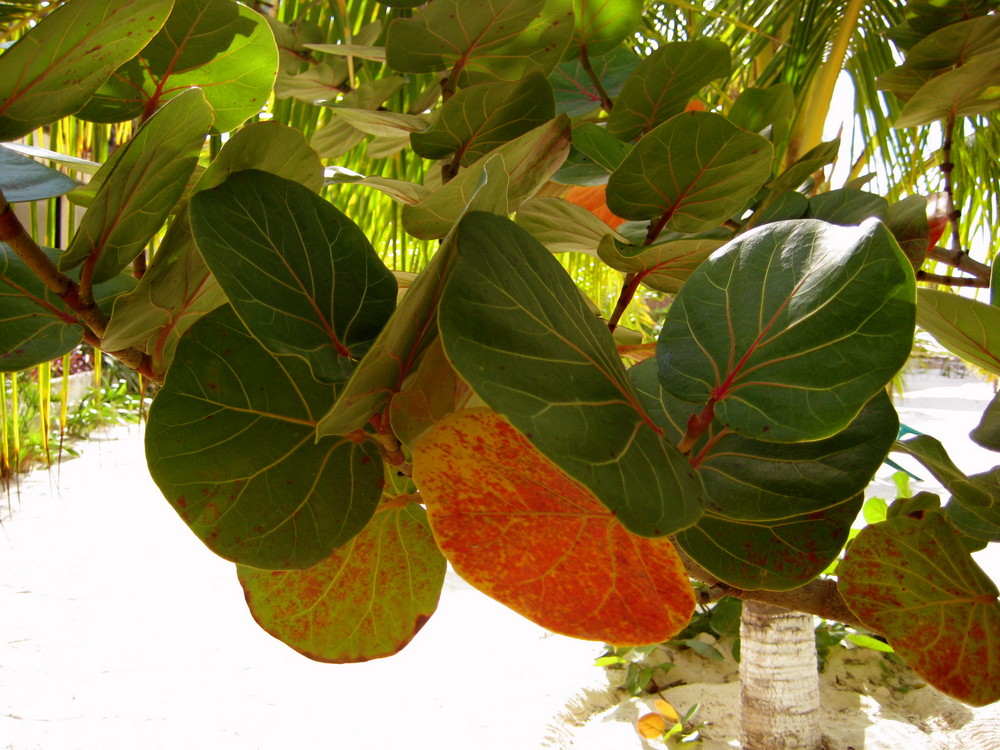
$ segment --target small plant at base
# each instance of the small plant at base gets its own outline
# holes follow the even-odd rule
[[[653,701],[654,711],[641,716],[637,722],[637,728],[640,734],[647,739],[661,739],[666,745],[700,743],[700,732],[705,723],[693,723],[700,708],[700,703],[695,703],[681,716],[667,700],[657,699]]]

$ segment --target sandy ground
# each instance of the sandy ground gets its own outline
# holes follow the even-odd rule
[[[388,659],[354,665],[313,664],[261,631],[249,616],[232,566],[208,552],[166,504],[145,472],[140,433],[135,427],[87,444],[83,457],[26,477],[0,504],[0,750],[235,749],[390,748],[575,748],[582,750],[654,747],[636,734],[633,723],[646,706],[612,689],[607,672],[591,665],[603,647],[550,634],[449,576],[438,612],[404,651]],[[974,712],[917,683],[906,671],[885,684],[881,657],[862,650],[842,652],[824,675],[824,723],[833,749],[1000,747],[998,707]],[[923,375],[913,379],[900,411],[903,422],[942,438],[965,438],[993,393],[984,383]],[[688,653],[669,656],[682,664],[671,674],[689,683],[672,689],[667,697],[682,709],[700,700],[707,748],[732,746],[736,731],[734,664],[713,665]],[[969,472],[991,467],[994,455],[969,444],[953,456]],[[994,551],[979,560],[1000,581],[1000,557]]]

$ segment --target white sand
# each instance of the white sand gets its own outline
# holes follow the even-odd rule
[[[602,646],[551,635],[450,576],[438,612],[403,652],[388,659],[356,665],[313,664],[261,631],[248,615],[232,566],[207,551],[163,500],[145,472],[139,431],[134,429],[86,445],[84,458],[66,462],[50,475],[39,472],[21,480],[20,491],[0,500],[0,622],[0,750],[314,749],[416,748],[498,750],[547,747],[586,750],[655,747],[635,734],[634,721],[647,707],[610,687],[608,673],[591,665]],[[882,659],[869,651],[841,652],[824,675],[824,728],[833,749],[1000,747],[998,707],[974,712],[925,687],[903,692],[914,680],[907,671],[882,685]],[[911,380],[911,393],[900,410],[904,422],[946,440],[965,437],[993,393],[984,383],[923,376]],[[732,747],[738,729],[733,663],[717,666],[687,652],[670,658],[688,662],[670,675],[689,683],[666,692],[679,709],[701,701],[707,748]],[[974,471],[992,467],[992,454],[972,446],[952,455],[963,469]],[[1000,560],[995,552],[980,556],[1000,581]],[[961,745],[977,732],[988,740]]]

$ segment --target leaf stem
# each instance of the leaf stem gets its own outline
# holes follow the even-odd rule
[[[589,57],[589,53],[586,44],[580,44],[580,61],[581,65],[591,81],[600,98],[601,106],[604,111],[609,113],[612,111],[614,104],[593,67]]]
[[[954,134],[957,124],[957,119],[953,110],[949,115],[944,126],[944,133],[942,147],[942,163],[940,168],[944,176],[944,185],[947,203],[948,217],[952,231],[952,251],[960,255],[964,254],[961,245],[959,220],[962,212],[956,206],[954,196],[953,170],[955,165],[952,159],[952,155],[954,140]]]
[[[714,419],[714,407],[717,401],[716,397],[711,397],[701,413],[693,414],[689,418],[685,434],[677,446],[681,453],[685,455],[689,455],[695,444],[700,437],[705,434]]]

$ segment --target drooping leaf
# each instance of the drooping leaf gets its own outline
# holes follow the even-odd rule
[[[577,58],[584,50],[588,56],[599,56],[610,52],[628,37],[632,35],[639,24],[643,7],[643,0],[573,0],[575,27],[567,54]]]
[[[451,157],[463,166],[468,166],[502,144],[512,140],[551,120],[555,114],[551,88],[543,74],[535,72],[518,81],[490,83],[469,87],[460,91],[443,105],[435,123],[426,130],[413,133],[409,138],[415,153],[425,158],[440,159]]]
[[[840,591],[852,611],[870,628],[886,636],[898,655],[936,688],[970,705],[984,705],[1000,699],[1000,606],[997,587],[978,567],[940,512],[924,512],[918,517],[900,517],[866,527],[857,535],[838,569]]]
[[[918,70],[937,70],[963,64],[968,60],[978,55],[995,55],[1000,52],[1000,16],[992,15],[985,15],[951,24],[931,34],[913,46],[906,54],[906,66]]]
[[[714,39],[702,38],[695,41],[665,43],[638,64],[622,88],[608,121],[608,131],[622,141],[631,141],[652,130],[662,123],[683,111],[689,99],[711,81],[729,75],[731,68],[730,48],[723,43]]]
[[[734,127],[722,116],[711,113],[691,111],[674,117],[647,134],[629,153],[608,180],[608,206],[617,215],[632,220],[665,219],[666,228],[685,233],[697,233],[717,226],[742,208],[764,183],[770,174],[772,146],[764,137]]]
[[[63,195],[79,185],[77,181],[54,169],[47,167],[0,144],[0,189],[9,203],[13,203],[40,200]]]
[[[356,436],[316,440],[316,422],[334,401],[333,387],[314,381],[306,364],[298,357],[273,354],[259,344],[227,304],[198,319],[181,340],[166,381],[151,405],[146,435],[146,455],[152,477],[173,507],[199,538],[218,555],[241,564],[264,569],[305,569],[320,562],[362,530],[371,518],[382,494],[383,466],[375,445]]]
[[[129,0],[113,3],[102,0],[74,0],[59,7],[21,37],[16,44],[0,56],[0,140],[15,140],[42,126],[78,111],[118,67],[136,55],[159,30],[173,5],[173,0]]]
[[[768,184],[768,188],[777,193],[787,190],[794,190],[798,188],[815,173],[836,159],[840,148],[840,139],[838,138],[814,147]]]
[[[487,408],[455,413],[426,433],[414,451],[414,479],[420,488],[437,542],[458,573],[473,585],[523,615],[550,630],[575,637],[631,645],[661,642],[675,635],[688,622],[695,602],[685,569],[668,539],[645,539],[629,533],[585,488],[568,478],[531,446],[524,436]]]
[[[601,96],[588,73],[578,57],[570,61],[560,63],[548,78],[555,95],[556,112],[574,117],[586,114],[601,106]],[[638,64],[641,58],[623,45],[606,54],[590,60],[591,65],[608,96],[614,98],[619,94],[624,83]]]
[[[0,372],[19,371],[57,358],[77,347],[83,339],[83,327],[77,323],[77,316],[36,275],[12,249],[0,242]],[[95,301],[104,305],[133,287],[136,281],[130,277],[120,277],[94,288]],[[45,250],[52,261],[58,260],[59,251]]]
[[[560,1],[544,0],[489,0],[479,3],[471,3],[460,0],[437,0],[412,18],[394,20],[389,26],[386,48],[388,66],[400,72],[427,73],[451,68],[460,86],[495,80],[517,80],[533,70],[547,75],[559,61],[573,32],[573,11]]]
[[[851,188],[843,188],[818,194],[808,199],[807,217],[820,219],[829,223],[845,226],[857,225],[870,218],[884,219],[888,211],[888,202],[882,196]]]
[[[531,234],[553,253],[566,252],[580,252],[595,256],[602,239],[611,232],[607,224],[586,209],[561,198],[544,196],[534,198],[522,204],[517,213],[516,220],[519,225]]]
[[[914,317],[914,279],[908,263],[884,225],[873,222],[856,228],[837,227],[814,220],[772,223],[746,233],[716,252],[693,273],[669,308],[658,342],[657,356],[661,384],[676,398],[707,408],[729,429],[746,437],[781,442],[821,439],[839,433],[903,365],[911,349]]]
[[[719,240],[705,239],[675,240],[643,247],[620,241],[610,234],[602,239],[597,251],[600,258],[611,267],[629,274],[636,274],[642,284],[654,290],[675,294],[691,273],[723,243]]]
[[[478,212],[467,215],[456,228],[457,257],[440,304],[438,324],[447,357],[480,398],[514,425],[550,460],[594,494],[629,530],[652,537],[672,533],[693,523],[701,513],[701,484],[681,453],[663,441],[628,380],[607,328],[593,315],[561,265],[536,240],[505,218]]]
[[[111,350],[137,345],[151,355],[153,370],[163,372],[172,360],[178,338],[203,314],[224,303],[226,298],[195,247],[186,209],[173,221],[146,272],[133,292],[117,299],[103,342]],[[261,169],[297,181],[318,193],[323,183],[323,165],[299,131],[274,122],[258,122],[241,129],[232,136],[202,175],[195,187],[195,191],[218,186],[229,174],[246,169]]]
[[[432,538],[425,511],[413,502],[402,506],[384,505],[360,533],[316,566],[302,571],[267,571],[238,565],[237,572],[252,615],[264,630],[312,660],[337,663],[358,662],[393,655],[405,646],[435,611],[445,576],[446,562]]]
[[[950,118],[987,113],[1000,108],[1000,97],[995,93],[1000,80],[1000,54],[983,54],[966,61],[962,66],[930,79],[906,102],[900,115],[894,124],[896,128],[912,127]]]
[[[708,509],[694,526],[679,533],[675,539],[682,549],[704,568],[724,582],[738,588],[780,591],[794,589],[807,583],[825,570],[840,554],[863,502],[861,494],[819,510],[763,521],[740,521]]]
[[[260,170],[244,170],[230,175],[221,185],[195,194],[191,201],[191,225],[198,248],[238,315],[264,346],[276,353],[294,354],[307,361],[315,377],[324,382],[342,382],[381,330],[395,306],[397,284],[359,228],[341,212],[299,183]]]
[[[963,359],[994,374],[1000,375],[1000,308],[959,295],[927,288],[919,288],[917,294],[917,323],[934,337],[942,346]]]
[[[100,122],[116,122],[152,113],[156,108],[191,86],[201,86],[214,113],[214,130],[224,132],[234,130],[264,107],[274,85],[278,64],[278,54],[273,35],[262,15],[232,0],[174,0],[174,9],[152,49],[153,60],[148,59],[145,52],[116,71],[79,114],[82,118]]]
[[[379,137],[399,137],[405,144],[409,139],[410,135],[425,129],[431,124],[428,116],[421,114],[417,115],[382,111],[362,108],[353,108],[339,105],[330,107],[330,113],[333,118],[345,120],[351,127],[364,134]]]
[[[141,127],[134,137],[119,149],[118,158],[108,164],[99,189],[60,263],[60,269],[65,270],[85,264],[93,264],[93,280],[99,283],[114,277],[140,253],[173,209],[194,169],[205,138],[212,124],[212,110],[200,89],[189,89],[176,97]]]

